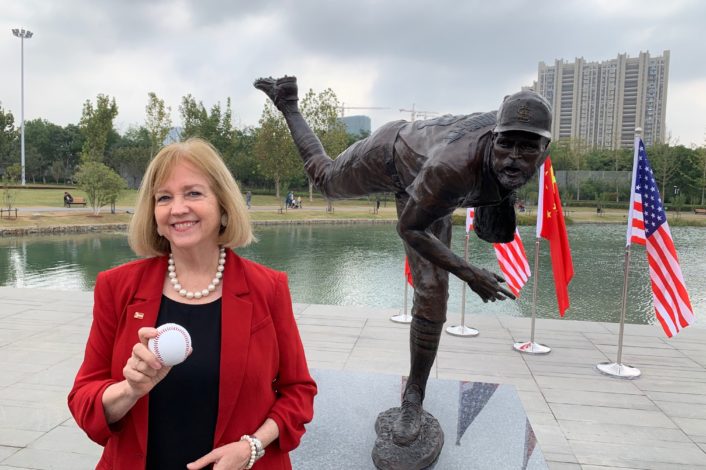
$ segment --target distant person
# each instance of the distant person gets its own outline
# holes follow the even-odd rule
[[[74,200],[71,194],[67,192],[64,192],[64,196],[63,197],[64,201],[64,205],[68,207]]]
[[[302,198],[303,197],[299,196],[297,198],[297,206],[300,210],[302,207]]]
[[[313,414],[313,400],[318,388],[310,375],[293,312],[286,274],[239,257],[232,249],[247,245],[254,239],[242,193],[215,148],[202,139],[191,139],[164,147],[148,165],[139,193],[129,231],[129,244],[136,254],[146,257],[100,273],[96,279],[93,319],[84,358],[67,401],[77,423],[92,440],[105,447],[97,469],[250,469],[257,460],[256,469],[292,469],[288,453],[297,447]],[[185,327],[192,337],[193,351],[183,363],[172,367],[162,365],[146,345],[157,333],[156,326],[174,322]]]
[[[251,191],[247,191],[245,197],[246,204],[248,209],[251,209],[251,205],[252,195]]]

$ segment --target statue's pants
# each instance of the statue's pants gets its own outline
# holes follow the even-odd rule
[[[291,132],[304,163],[307,174],[326,198],[337,199],[357,197],[383,192],[395,192],[397,213],[401,214],[410,198],[405,189],[407,184],[402,180],[395,164],[395,148],[404,149],[404,145],[398,145],[397,138],[400,128],[407,123],[403,121],[388,123],[370,136],[352,145],[333,160],[326,155],[325,151],[298,111],[284,113]],[[413,319],[410,329],[411,366],[407,386],[414,384],[419,387],[423,395],[428,377],[435,358],[446,315],[448,292],[448,272],[435,265],[404,243],[414,282]],[[447,216],[434,222],[427,230],[448,247],[451,239],[451,217]],[[405,174],[417,174],[418,168],[406,168]]]

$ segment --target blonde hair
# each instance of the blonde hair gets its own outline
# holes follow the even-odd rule
[[[170,175],[176,165],[186,162],[192,165],[204,175],[217,199],[222,212],[228,219],[227,225],[221,228],[218,243],[224,246],[234,248],[248,245],[255,240],[245,202],[238,186],[217,150],[208,142],[199,138],[191,138],[185,141],[168,145],[162,148],[149,164],[138,193],[134,215],[129,226],[128,242],[131,248],[138,256],[159,256],[169,253],[170,249],[169,241],[157,233],[157,226],[154,215],[156,190]]]

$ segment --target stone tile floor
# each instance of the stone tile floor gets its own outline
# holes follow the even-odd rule
[[[706,328],[691,327],[669,340],[657,326],[627,325],[622,362],[639,367],[643,376],[631,382],[598,374],[595,363],[616,360],[618,325],[566,320],[537,320],[536,340],[554,348],[548,356],[524,356],[511,349],[512,342],[529,338],[529,319],[506,316],[469,315],[467,324],[481,330],[477,338],[460,338],[444,334],[432,377],[513,384],[517,389],[550,469],[706,469]],[[0,469],[93,469],[102,449],[88,440],[72,421],[65,399],[81,360],[91,318],[92,293],[47,290],[0,288]],[[405,374],[409,370],[408,327],[387,320],[398,310],[303,304],[293,305],[311,367],[344,370]],[[451,322],[458,322],[457,315],[451,315]]]

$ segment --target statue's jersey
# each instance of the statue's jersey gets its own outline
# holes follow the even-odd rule
[[[498,204],[511,193],[499,185],[489,166],[492,143],[492,133],[496,120],[496,111],[486,113],[479,113],[463,116],[444,116],[430,120],[418,121],[405,125],[400,128],[395,146],[395,165],[401,177],[402,182],[406,184],[406,192],[420,205],[425,208],[444,208],[452,210],[458,207],[479,207]]]

